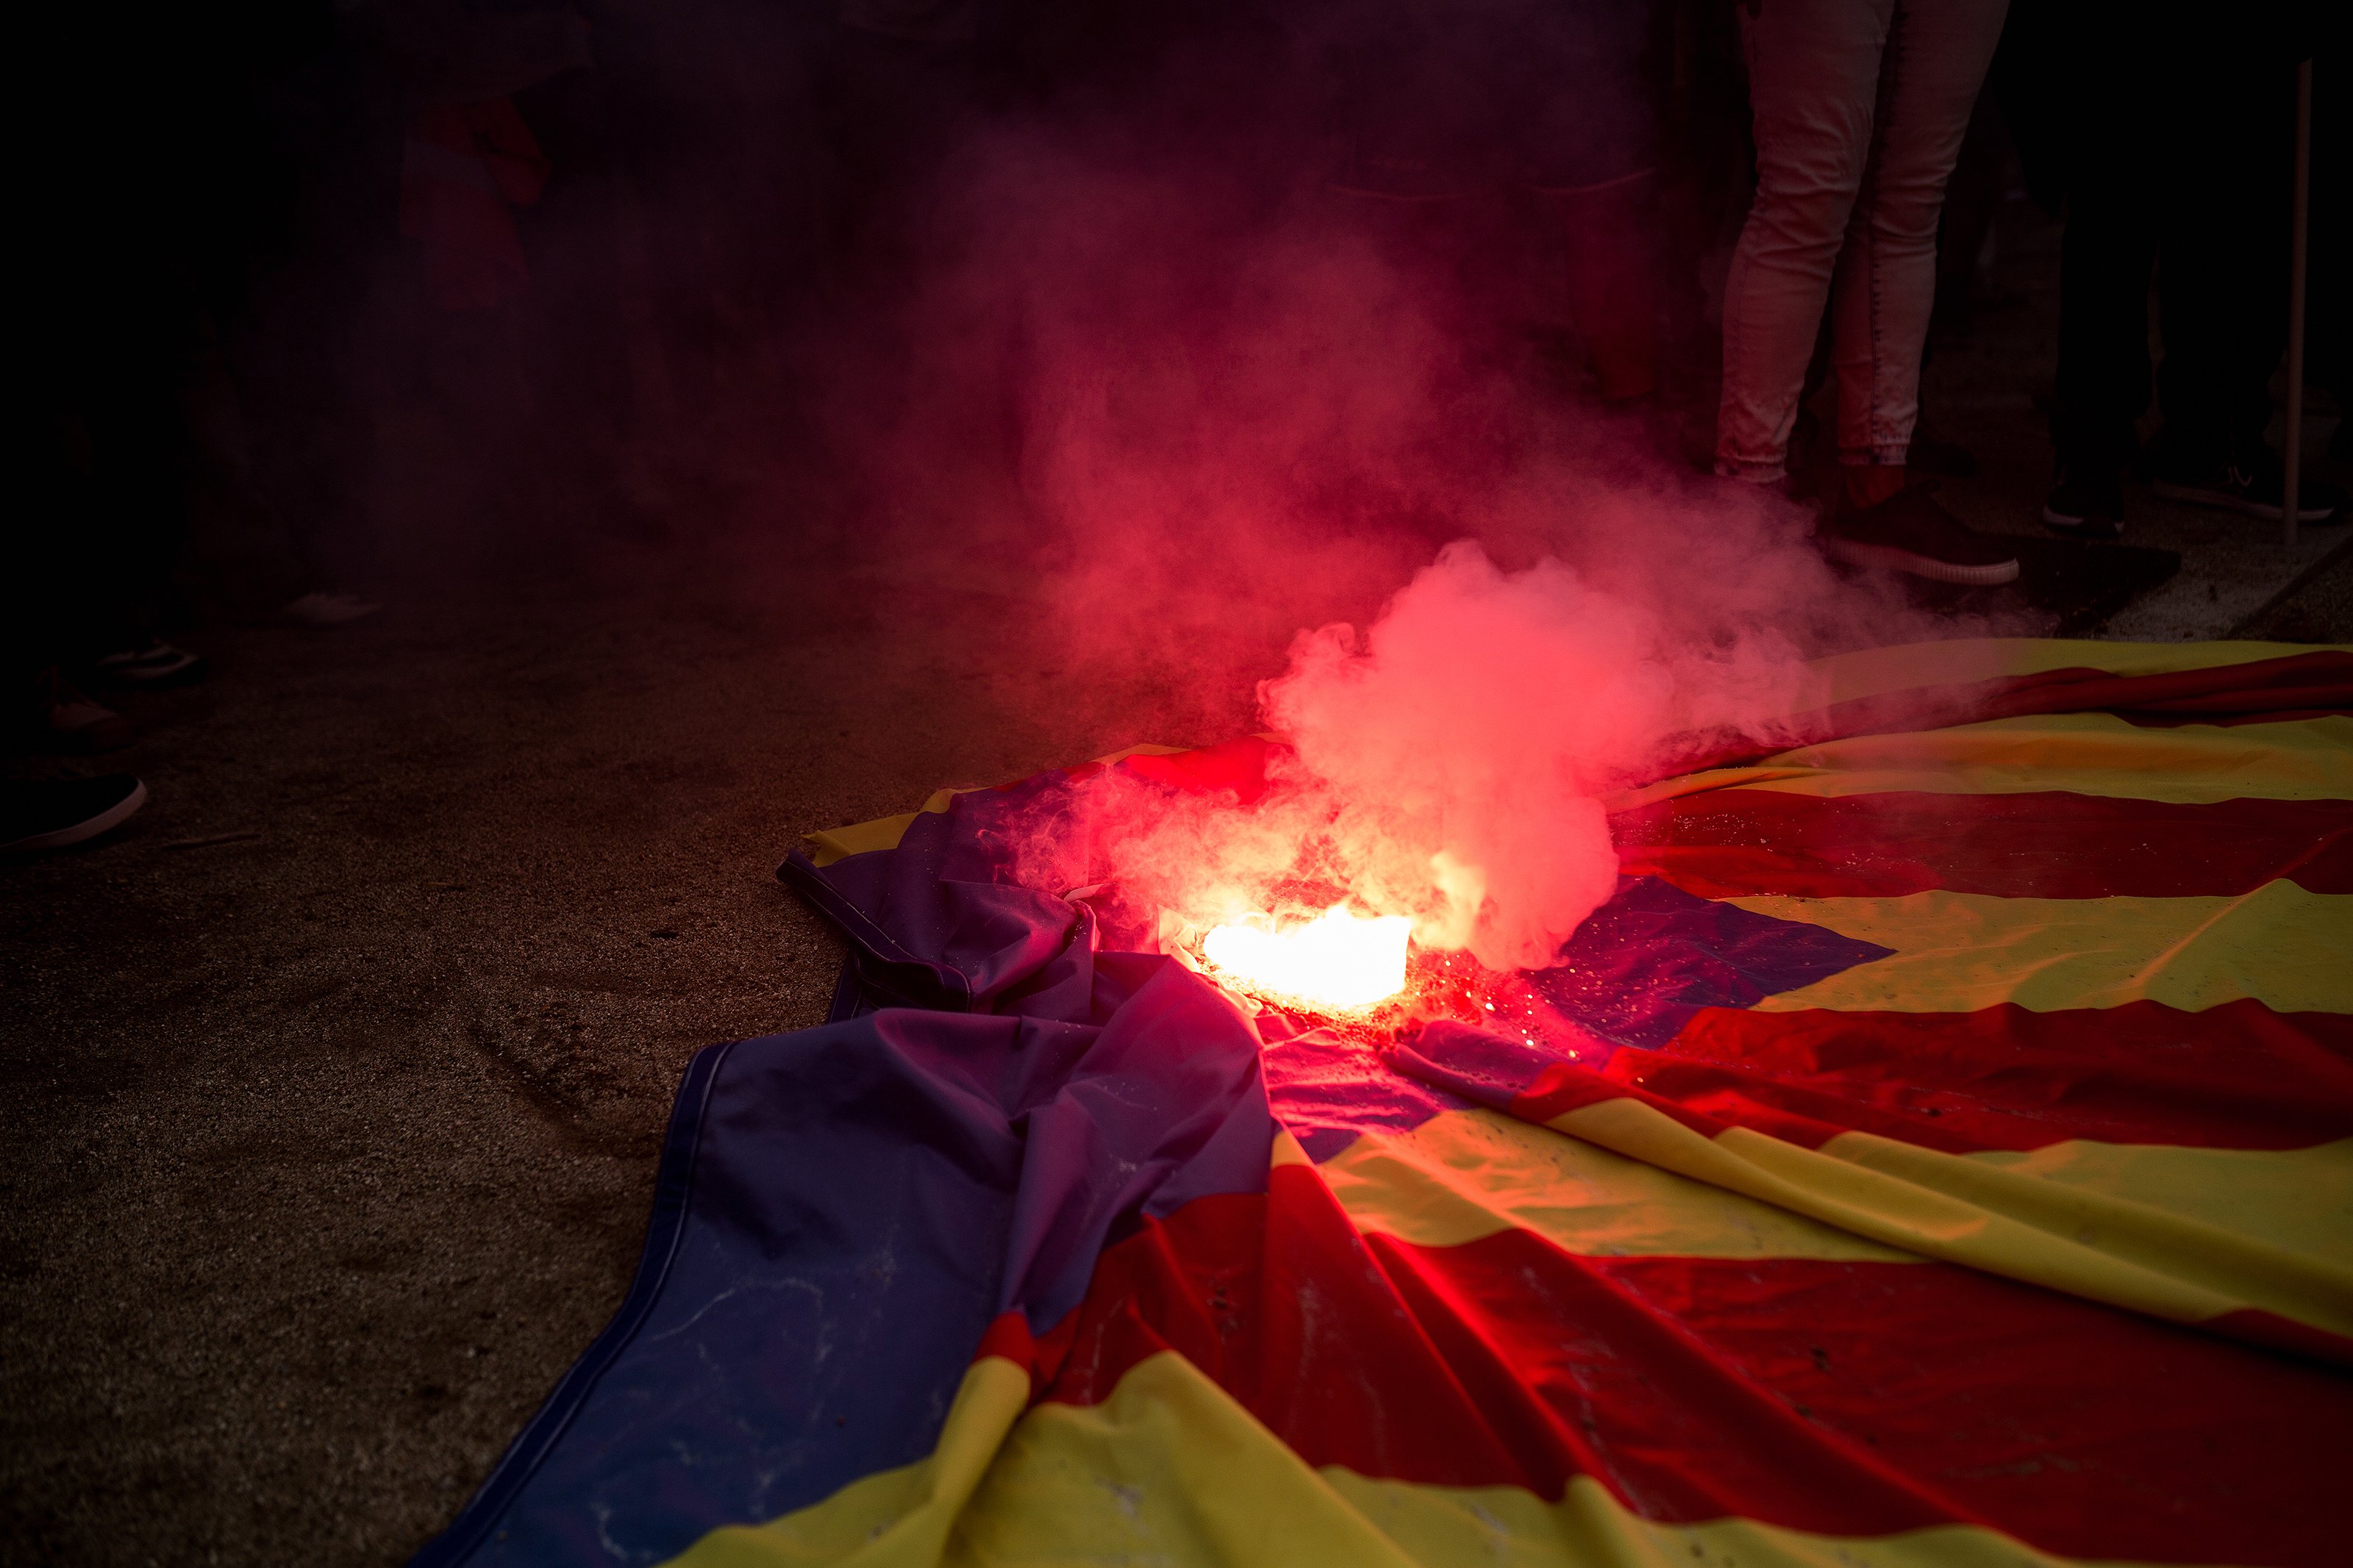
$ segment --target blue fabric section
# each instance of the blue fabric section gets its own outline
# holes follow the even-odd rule
[[[1366,1131],[1408,1131],[1446,1110],[1468,1109],[1472,1101],[1399,1076],[1372,1049],[1327,1030],[1315,1029],[1266,1047],[1261,1064],[1270,1101],[1275,1115],[1316,1164],[1334,1157]]]
[[[1208,1193],[1263,1191],[1273,1137],[1252,1028],[1226,998],[1181,966],[1157,960],[1104,1025],[890,1008],[804,1032],[717,1047],[697,1058],[659,1178],[667,1200],[629,1305],[533,1423],[457,1524],[417,1560],[427,1563],[659,1563],[720,1524],[770,1519],[822,1499],[852,1479],[928,1454],[982,1332],[998,1310],[1020,1310],[1040,1332],[1078,1304],[1104,1241],[1117,1229]]]
[[[1260,1073],[1258,1039],[1240,1012],[1214,986],[1165,959],[1148,983],[1099,1031],[1081,1071],[1066,1075],[1053,1094],[1024,1108],[1029,1157],[1014,1216],[1002,1310],[1025,1310],[1033,1332],[1042,1333],[1079,1303],[1111,1228],[1127,1215],[1160,1216],[1198,1195],[1264,1190],[1274,1131]]]
[[[554,1445],[564,1436],[589,1390],[632,1341],[659,1301],[684,1231],[689,1182],[711,1089],[719,1067],[735,1048],[730,1044],[702,1050],[691,1061],[673,1106],[659,1169],[653,1209],[638,1270],[621,1309],[587,1351],[568,1372],[448,1529],[421,1550],[413,1561],[419,1568],[465,1562],[493,1531]]]
[[[1653,1048],[1666,1043],[1702,1007],[1748,1007],[1767,996],[1798,989],[1857,965],[1889,956],[1893,950],[1806,923],[1785,921],[1697,897],[1656,878],[1624,879],[1614,897],[1576,931],[1553,967],[1524,974],[1530,986],[1569,1020],[1614,1043]]]
[[[1813,926],[1762,916],[1694,897],[1656,879],[1629,879],[1563,948],[1559,964],[1521,976],[1558,1016],[1526,1020],[1543,1039],[1516,1038],[1451,1021],[1434,1021],[1394,1053],[1411,1075],[1398,1073],[1378,1054],[1324,1029],[1270,1043],[1263,1060],[1269,1096],[1275,1113],[1318,1164],[1336,1155],[1366,1130],[1408,1131],[1443,1110],[1478,1104],[1504,1110],[1546,1067],[1563,1060],[1599,1068],[1618,1045],[1655,1047],[1669,1041],[1693,1014],[1706,1006],[1743,1006],[1888,954],[1888,950]]]
[[[1029,1010],[1044,1016],[1069,1016],[1069,999],[1054,994],[1059,984],[1071,986],[1082,1016],[1086,981],[1058,963],[1075,946],[1084,953],[1092,944],[1080,940],[1085,921],[1082,908],[1049,890],[1022,886],[1012,879],[1019,839],[1052,819],[1040,795],[1050,796],[1061,787],[1052,775],[1006,790],[977,791],[954,796],[945,811],[919,813],[895,849],[848,857],[820,870],[794,858],[848,910],[828,909],[874,956],[934,971],[943,984],[944,1004],[996,1012],[1017,994],[1042,999]]]

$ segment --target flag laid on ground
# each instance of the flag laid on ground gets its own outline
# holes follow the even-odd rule
[[[1092,903],[1013,880],[1006,837],[1073,775],[935,797],[922,813],[817,837],[782,873],[839,926],[854,951],[827,1026],[703,1051],[679,1092],[643,1264],[626,1304],[423,1563],[742,1564],[1038,1563],[1978,1567],[2067,1562],[2311,1566],[2346,1560],[2337,1491],[2353,1441],[2353,650],[2005,641],[1926,645],[1828,661],[1822,710],[1791,721],[1800,746],[1759,759],[1702,745],[1685,773],[1615,802],[1621,888],[1489,1027],[1440,1020],[1382,1047],[1245,1011],[1175,960],[1127,950]],[[1269,742],[1106,761],[1173,792],[1257,790]]]

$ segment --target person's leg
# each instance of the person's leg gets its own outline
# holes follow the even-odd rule
[[[2200,88],[2195,125],[2171,140],[2172,156],[2180,161],[2164,223],[2159,300],[2164,352],[2158,376],[2167,455],[2200,466],[2227,460],[2261,437],[2273,407],[2268,384],[2284,346],[2288,258],[2286,245],[2294,85],[2293,68],[2273,58],[2241,58],[2203,61],[2194,70]],[[2217,211],[2210,196],[2223,188],[2233,193],[2227,210]],[[2186,79],[2193,68],[2182,60],[2174,68]]]
[[[2062,245],[2061,302],[2052,434],[2059,466],[2069,471],[2116,473],[2129,461],[2137,444],[2136,423],[2148,406],[2152,382],[2148,353],[2147,295],[2158,240],[2150,193],[2133,164],[2146,156],[2111,143],[2087,149],[2080,165],[2082,175],[2071,190]]]
[[[1839,260],[1832,300],[1831,367],[1839,386],[1838,445],[1843,483],[1822,524],[1823,547],[1838,560],[1958,584],[1989,586],[2014,581],[2021,569],[2013,547],[1967,529],[1923,491],[1905,489],[1905,462],[1916,416],[1920,364],[1934,297],[1936,232],[1943,195],[2002,24],[2007,0],[1896,0],[1876,84],[1875,132]]]
[[[2112,537],[2122,531],[2121,477],[2137,447],[2137,420],[2149,404],[2152,382],[2148,353],[2147,294],[2156,251],[2156,228],[2149,194],[2139,175],[2147,154],[2122,145],[2120,138],[2087,145],[2079,161],[2080,176],[2071,189],[2062,245],[2060,314],[2054,405],[2050,423],[2057,471],[2042,519],[2055,530]]]
[[[2173,100],[2200,104],[2193,120],[2176,120],[2167,157],[2172,177],[2160,234],[2159,306],[2164,352],[2156,380],[2165,425],[2152,449],[2151,489],[2167,499],[2221,507],[2272,520],[2281,516],[2284,468],[2264,437],[2274,407],[2269,384],[2285,348],[2288,219],[2295,89],[2293,67],[2270,51],[2249,46],[2221,56],[2211,47],[2186,47],[2172,63]],[[2326,521],[2346,503],[2342,489],[2316,479],[2300,492],[2300,521]],[[2199,193],[2232,192],[2223,212]]]
[[[94,462],[88,491],[88,554],[102,587],[95,613],[81,629],[85,646],[69,651],[79,660],[141,644],[176,616],[179,592],[174,579],[187,536],[187,432],[181,405],[185,324],[160,310],[132,313],[113,331],[98,333],[82,406]]]
[[[2334,53],[2326,45],[2314,62],[2307,279],[2337,280],[2353,276],[2353,110],[2342,96],[2353,86],[2353,52],[2342,47],[2353,26],[2340,26]],[[2340,282],[2307,289],[2306,366],[2309,384],[2331,391],[2341,410],[2353,410],[2353,301]],[[2327,449],[2333,461],[2353,465],[2353,412],[2340,416]]]
[[[2147,297],[2157,250],[2161,184],[2171,176],[2152,145],[2151,114],[2167,101],[2152,87],[2145,60],[2110,61],[2114,70],[2098,70],[2096,34],[2052,41],[2073,78],[2084,85],[2066,132],[2066,216],[2062,245],[2061,299],[2054,404],[2050,423],[2057,469],[2042,513],[2044,523],[2062,531],[2112,538],[2122,531],[2121,475],[2137,449],[2137,421],[2149,405],[2152,384],[2148,349]]]
[[[1839,454],[1842,466],[1900,468],[1905,464],[1916,416],[1919,369],[1935,294],[1936,228],[1945,192],[2000,30],[2009,0],[1897,0],[1879,77],[1877,122],[1869,160],[1838,265],[1833,304],[1832,365],[1839,383]]]
[[[1719,414],[1716,468],[1723,475],[1767,484],[1782,479],[1799,395],[1871,142],[1876,85],[1894,0],[1770,0],[1742,21],[1757,151],[1758,185],[1726,279],[1724,318],[1724,384]]]
[[[1989,86],[1978,94],[1947,185],[1939,222],[1936,246],[1936,294],[1932,321],[1937,330],[1966,337],[1972,331],[1978,264],[2000,203],[2010,143],[1999,95]]]
[[[2223,463],[2260,439],[2272,410],[2268,382],[2285,344],[2288,166],[2292,144],[2293,75],[2290,68],[2273,60],[2224,59],[2199,68],[2196,126],[2170,140],[2176,176],[2164,224],[2159,295],[2164,355],[2158,374],[2166,457],[2191,467]],[[2211,196],[2224,188],[2233,193],[2227,208],[2218,211]]]

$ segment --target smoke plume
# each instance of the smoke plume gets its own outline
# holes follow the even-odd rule
[[[1284,673],[1260,685],[1262,717],[1289,744],[1273,755],[1268,792],[1244,805],[1230,796],[1176,795],[1116,771],[1091,776],[1039,826],[1029,880],[1115,879],[1134,918],[1187,933],[1243,918],[1305,919],[1340,898],[1367,914],[1409,916],[1422,949],[1468,952],[1490,970],[1542,967],[1615,887],[1618,865],[1603,803],[1614,792],[1649,778],[1675,739],[1700,726],[1765,731],[1798,700],[1806,668],[1778,633],[1758,628],[1704,648],[1687,642],[1666,618],[1598,588],[1554,557],[1518,571],[1501,570],[1475,542],[1451,543],[1399,592],[1365,631],[1343,623],[1299,634]]]
[[[1638,773],[1698,694],[1681,689],[1675,658],[1653,616],[1596,591],[1556,559],[1507,574],[1470,542],[1450,545],[1362,636],[1344,624],[1300,636],[1287,673],[1261,689],[1267,720],[1295,744],[1298,773],[1333,800],[1332,837],[1363,870],[1355,886],[1377,912],[1412,913],[1422,946],[1467,950],[1491,969],[1541,966],[1614,888],[1617,864],[1600,797]]]

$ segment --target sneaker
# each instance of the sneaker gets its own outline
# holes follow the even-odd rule
[[[117,826],[142,807],[148,796],[144,784],[132,774],[117,773],[92,779],[58,781],[9,781],[0,784],[0,855],[39,854],[85,841]]]
[[[152,637],[142,645],[100,657],[92,665],[96,674],[108,681],[140,689],[159,689],[169,686],[192,684],[203,680],[208,672],[208,663],[203,657]]]
[[[2284,464],[2265,447],[2253,454],[2211,466],[2161,460],[2150,477],[2151,490],[2161,498],[2191,504],[2226,509],[2276,521],[2284,517]],[[2341,517],[2348,497],[2343,487],[2306,475],[2300,487],[2297,516],[2299,523],[2323,523]]]
[[[2120,478],[2114,473],[2077,474],[2063,465],[2040,515],[2043,523],[2055,532],[2084,539],[2114,540],[2123,536],[2124,501]]]
[[[1973,453],[1961,444],[1919,434],[1916,429],[1906,453],[1906,466],[1912,469],[1948,478],[1968,479],[1976,477],[1979,471],[1979,465]]]
[[[2017,580],[2021,567],[2013,548],[1968,529],[1920,489],[1907,489],[1881,503],[1827,520],[1819,533],[1825,552],[1834,558],[1858,566],[1898,572],[1935,581],[1973,586],[2000,585]]]
[[[119,713],[82,693],[54,668],[43,671],[37,683],[32,721],[34,742],[39,749],[89,754],[110,752],[127,746],[137,737],[133,727]]]
[[[278,613],[280,619],[311,627],[327,627],[347,624],[377,613],[382,605],[350,594],[315,590],[301,595],[281,606]]]

